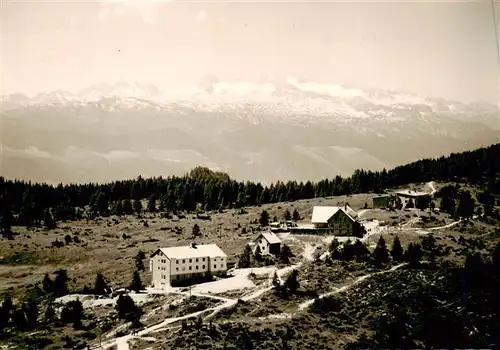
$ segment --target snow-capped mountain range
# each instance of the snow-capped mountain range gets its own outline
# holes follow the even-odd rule
[[[338,175],[347,175],[357,168],[381,169],[425,157],[431,157],[472,148],[500,141],[500,120],[498,107],[482,103],[469,104],[384,90],[364,90],[343,86],[323,84],[291,78],[278,82],[224,82],[208,75],[194,88],[165,89],[150,84],[122,82],[94,85],[75,93],[59,90],[30,97],[20,94],[1,96],[2,120],[1,172],[4,176],[51,182],[86,181],[109,181],[126,177],[167,175],[182,173],[197,165],[204,165],[226,171],[237,178],[264,181],[296,179],[311,180]]]
[[[413,94],[382,90],[374,90],[366,91],[342,86],[300,81],[296,78],[287,78],[283,83],[221,82],[215,77],[209,76],[201,81],[197,87],[189,89],[161,89],[151,84],[121,81],[114,84],[99,83],[84,89],[74,94],[63,90],[58,90],[39,94],[30,98],[22,94],[2,95],[1,100],[4,110],[32,106],[82,106],[102,103],[104,108],[113,100],[110,110],[115,110],[119,107],[139,109],[150,108],[160,111],[177,104],[204,110],[238,109],[258,106],[276,113],[301,113],[317,115],[329,115],[342,114],[346,116],[365,117],[380,115],[388,118],[387,109],[413,110],[418,114],[441,113],[499,113],[498,106],[482,103],[469,104],[437,98],[424,97]]]

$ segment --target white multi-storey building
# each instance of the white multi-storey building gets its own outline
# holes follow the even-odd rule
[[[203,280],[210,279],[215,275],[224,275],[227,270],[227,255],[215,244],[196,245],[194,243],[188,246],[161,248],[155,251],[150,258],[150,270],[152,273],[152,287],[158,289],[162,289],[170,286],[181,285],[191,280]]]

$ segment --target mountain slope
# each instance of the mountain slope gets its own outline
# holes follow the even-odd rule
[[[151,85],[125,83],[95,85],[74,94],[62,90],[30,97],[19,95],[2,96],[2,155],[1,174],[7,177],[56,182],[108,181],[139,174],[150,176],[166,174],[181,174],[198,165],[226,171],[236,178],[256,181],[295,180],[316,180],[326,176],[345,175],[360,167],[376,170],[422,158],[479,147],[500,141],[500,121],[497,107],[480,104],[465,104],[386,91],[364,91],[292,79],[280,84],[225,83],[211,78],[201,88],[183,92],[163,90]]]

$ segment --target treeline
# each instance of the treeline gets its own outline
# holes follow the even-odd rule
[[[4,231],[11,224],[28,225],[45,223],[47,227],[54,226],[54,222],[61,220],[70,220],[86,217],[139,213],[144,210],[173,212],[233,208],[319,197],[346,195],[360,193],[379,193],[386,189],[415,182],[438,181],[463,181],[482,186],[493,194],[500,195],[500,143],[489,147],[433,159],[426,159],[392,169],[379,172],[356,170],[351,177],[344,178],[340,176],[315,182],[279,181],[268,186],[257,183],[235,181],[223,172],[215,172],[203,167],[197,167],[184,176],[161,177],[120,181],[104,184],[91,183],[78,185],[74,184],[53,186],[22,181],[11,181],[0,177],[0,206],[1,226]],[[145,209],[140,201],[144,199],[149,200]]]

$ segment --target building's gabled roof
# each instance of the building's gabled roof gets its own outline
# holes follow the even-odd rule
[[[264,237],[269,244],[280,244],[281,242],[281,241],[275,233],[268,231],[270,232],[264,232],[260,233],[256,239],[255,238],[254,242],[258,240],[261,236]]]
[[[339,210],[343,212],[353,221],[355,221],[354,217],[358,215],[353,209],[348,206],[339,207],[337,206],[314,206],[313,211],[311,222],[312,224],[321,223],[327,223],[329,219],[339,211]]]
[[[151,257],[155,255],[159,252],[163,253],[167,258],[180,259],[190,258],[205,257],[228,257],[216,244],[201,244],[194,247],[191,245],[187,246],[183,246],[163,248],[158,249]]]

